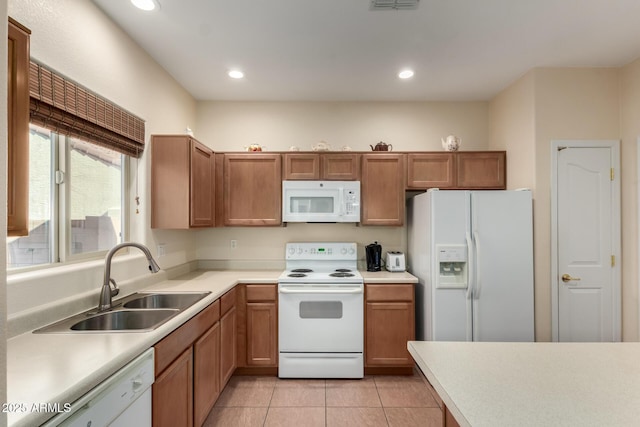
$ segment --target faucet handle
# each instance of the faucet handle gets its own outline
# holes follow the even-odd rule
[[[110,278],[109,281],[113,288],[111,291],[111,296],[113,297],[119,294],[120,289],[118,287],[116,281],[112,278]]]

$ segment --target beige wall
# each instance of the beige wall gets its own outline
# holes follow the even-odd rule
[[[62,0],[9,0],[8,14],[31,29],[31,56],[70,78],[117,103],[146,121],[146,140],[153,133],[179,133],[195,121],[196,102],[177,82],[90,1]],[[8,277],[8,314],[49,303],[51,299],[62,299],[86,291],[98,291],[102,282],[103,262],[89,262],[50,270],[46,284],[47,289],[43,289],[42,273]],[[167,256],[159,259],[160,266],[167,268],[195,259],[195,239],[193,234],[185,232],[150,230],[149,155],[147,150],[138,162],[132,161],[130,169],[133,177],[137,176],[141,199],[140,214],[136,215],[133,200],[135,196],[136,179],[132,177],[129,191],[131,239],[147,244],[155,254],[156,243],[166,243]],[[117,264],[113,270],[114,278],[119,281],[147,274],[147,267],[141,258]],[[48,289],[56,289],[49,294]]]
[[[499,94],[490,102],[489,115],[489,150],[507,150],[507,185],[509,189],[528,188],[535,190],[535,164],[532,160],[535,154],[534,75],[531,71]]]
[[[293,144],[303,150],[308,150],[322,139],[336,149],[346,145],[357,151],[367,151],[380,140],[392,144],[395,150],[442,150],[440,138],[452,134],[462,137],[462,150],[486,150],[488,143],[487,125],[488,103],[484,102],[198,102],[195,136],[201,141],[218,151],[237,151],[250,144],[257,143],[266,146],[268,150],[288,150]],[[253,261],[253,265],[263,265],[256,260],[284,260],[284,243],[292,241],[353,241],[359,243],[359,258],[364,259],[363,247],[376,240],[383,246],[383,253],[390,250],[406,251],[406,227],[369,227],[350,224],[290,224],[286,227],[266,228],[251,228],[235,227],[197,231],[197,259],[238,260]],[[237,249],[230,249],[230,239],[238,240]]]
[[[346,145],[357,151],[370,151],[369,145],[374,145],[380,141],[393,145],[394,150],[442,150],[440,138],[452,134],[462,137],[462,150],[485,149],[488,143],[487,126],[488,103],[484,102],[198,102],[195,137],[217,151],[237,151],[252,143],[264,145],[270,150],[288,150],[292,145],[310,151],[312,146],[322,140],[330,144],[332,148],[338,150]]]
[[[565,139],[619,139],[620,132],[619,125],[620,112],[619,69],[535,69],[535,84],[536,182],[536,200],[534,208],[535,223],[534,227],[536,291],[536,334],[538,340],[547,341],[551,339],[550,216],[550,145],[552,140]]]
[[[622,289],[623,341],[636,341],[640,340],[638,284],[639,286],[638,265],[638,180],[637,148],[640,135],[640,58],[630,64],[621,68],[620,76],[621,120],[621,152],[622,186],[621,190],[622,208]]]
[[[507,176],[517,183],[509,181],[509,187],[522,186],[534,188],[535,313],[536,317],[536,340],[541,341],[551,341],[550,219],[551,141],[561,139],[620,139],[620,70],[611,68],[585,69],[542,69],[532,70],[492,100],[490,111],[491,148],[506,148],[508,152],[508,168],[511,174]],[[626,340],[637,340],[637,327],[630,319],[637,319],[637,303],[622,302],[627,312],[623,320],[623,333]],[[630,266],[623,266],[623,291],[630,286],[636,286],[625,272]],[[524,136],[519,139],[522,146],[510,143],[506,139],[517,137],[519,132]],[[623,163],[623,188],[626,179]]]

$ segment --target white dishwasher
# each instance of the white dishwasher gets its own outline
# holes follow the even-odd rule
[[[52,426],[93,427],[111,426],[115,427],[144,426],[151,426],[152,409],[151,386],[154,381],[154,351],[152,347],[139,356],[72,404],[68,412],[59,414],[43,425],[48,427]]]

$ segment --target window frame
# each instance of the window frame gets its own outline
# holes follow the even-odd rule
[[[50,155],[52,168],[50,180],[51,214],[49,231],[50,249],[50,262],[28,266],[11,268],[7,264],[7,275],[59,267],[64,265],[96,260],[104,258],[109,250],[103,250],[77,254],[71,254],[71,196],[70,181],[67,179],[70,165],[71,151],[70,137],[50,130],[51,139]],[[117,236],[118,243],[128,241],[130,232],[130,186],[131,168],[130,156],[122,153],[118,153],[121,157],[121,178],[120,182],[121,198],[121,236]],[[42,128],[38,124],[30,123],[30,127]],[[73,138],[88,143],[93,144],[93,142],[78,138]]]

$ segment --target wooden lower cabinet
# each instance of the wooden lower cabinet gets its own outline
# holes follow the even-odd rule
[[[237,349],[236,316],[236,312],[235,301],[234,306],[227,311],[222,317],[220,321],[221,329],[221,341],[220,364],[220,370],[221,388],[224,388],[234,372],[236,368]],[[234,291],[234,299],[235,297],[235,289]]]
[[[220,300],[217,300],[155,345],[155,366],[156,378],[152,390],[152,421],[154,426],[201,426],[218,397],[221,390],[220,375]]]
[[[238,295],[237,329],[238,333],[238,371],[243,374],[276,374],[278,362],[277,313],[277,284],[242,284],[237,287]]]
[[[221,358],[221,322],[216,322],[204,335],[197,340],[193,347],[194,359],[194,385],[193,400],[194,410],[194,425],[199,426],[203,424],[214,405],[222,389],[221,384],[220,366]]]
[[[407,349],[407,342],[415,339],[415,311],[414,284],[377,284],[375,285],[366,285],[365,322],[365,367],[379,367],[412,368],[414,363],[412,358]]]
[[[247,304],[247,366],[277,366],[277,348],[276,341],[273,339],[277,334],[276,307],[276,302],[252,302]]]
[[[154,426],[165,426],[169,427],[182,426],[188,427],[193,426],[193,407],[192,403],[193,395],[193,354],[192,347],[189,347],[176,359],[159,375],[158,374],[152,387],[152,418]]]

